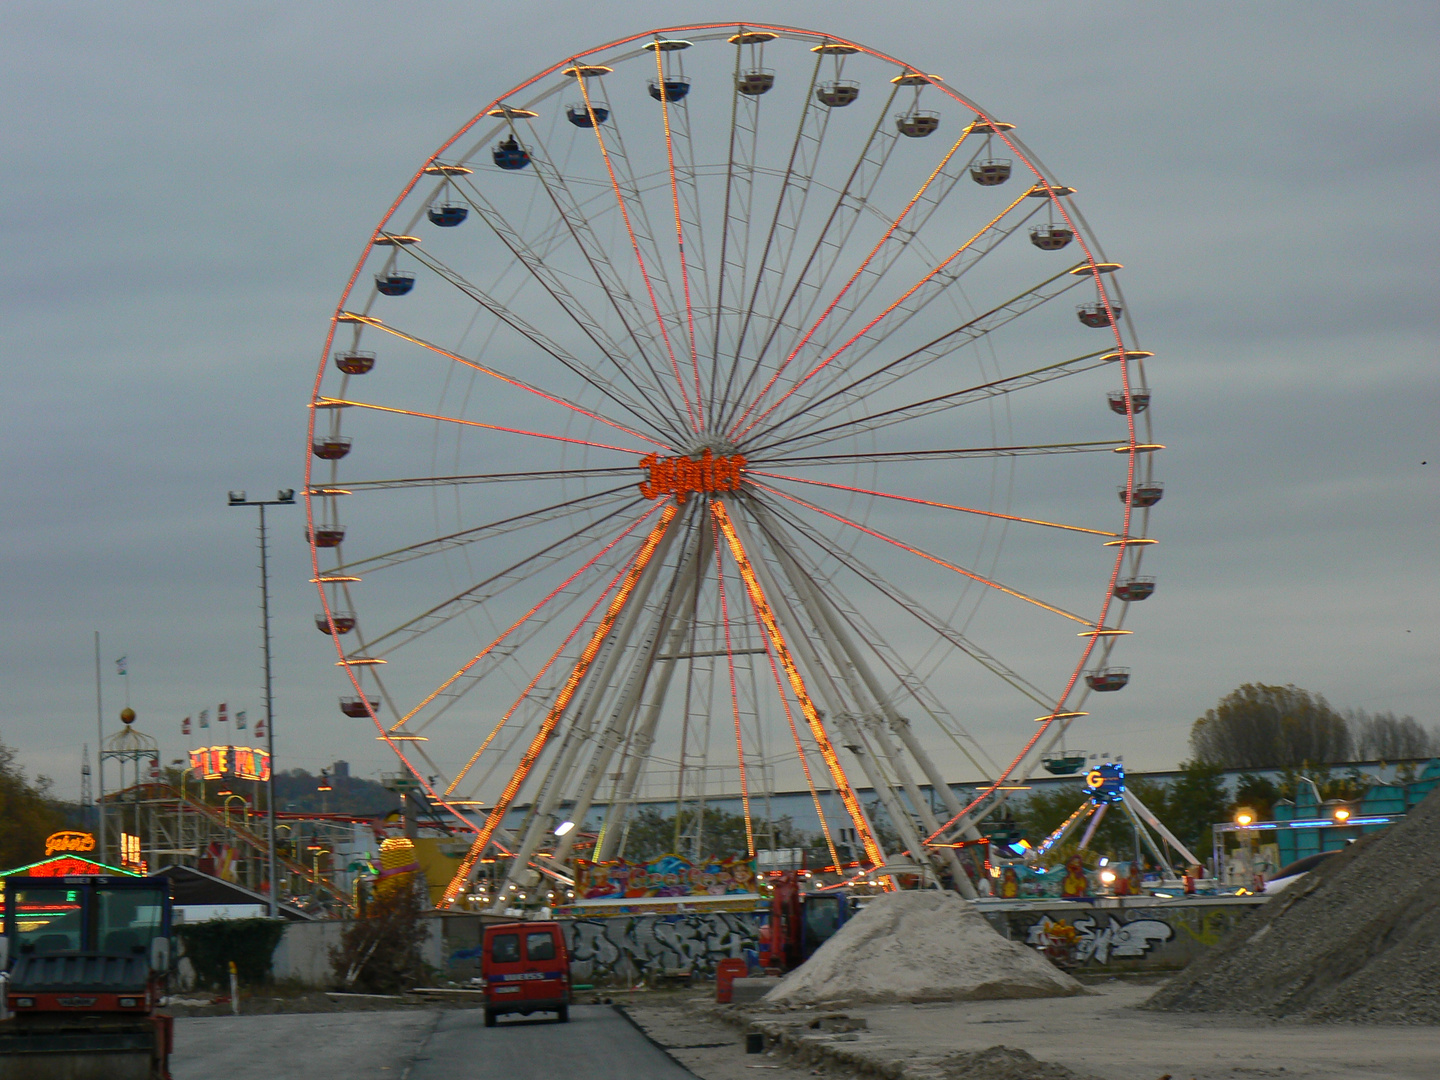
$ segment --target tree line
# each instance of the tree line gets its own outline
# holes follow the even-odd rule
[[[1440,754],[1440,727],[1427,730],[1413,716],[1353,709],[1341,714],[1322,696],[1292,685],[1279,686],[1250,683],[1233,690],[1193,723],[1189,737],[1193,761],[1225,769],[1293,769],[1344,762],[1379,760],[1393,762],[1426,758]]]

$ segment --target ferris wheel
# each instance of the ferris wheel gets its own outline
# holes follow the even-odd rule
[[[1067,734],[1093,694],[1124,688],[1129,671],[1115,665],[1129,607],[1155,590],[1141,570],[1151,507],[1160,500],[1145,362],[1110,263],[1063,185],[1017,137],[1017,130],[922,69],[836,36],[784,27],[714,24],[647,32],[563,58],[485,107],[420,166],[373,231],[337,306],[313,390],[306,495],[321,631],[332,635],[351,686],[340,710],[376,729],[431,797],[477,831],[446,899],[452,903],[486,852],[510,858],[512,884],[536,865],[564,878],[583,840],[593,860],[620,858],[637,805],[660,802],[686,824],[676,846],[701,856],[706,801],[738,797],[751,854],[773,844],[771,796],[806,791],[835,865],[953,877],[966,890],[953,847],[1043,762],[1063,772]],[[965,770],[988,780],[967,804],[945,782]],[[971,733],[1006,731],[998,762]]]

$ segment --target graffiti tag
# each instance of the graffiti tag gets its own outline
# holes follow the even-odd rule
[[[1056,941],[1065,941],[1069,946],[1072,961],[1079,963],[1093,961],[1104,964],[1112,957],[1141,957],[1157,944],[1171,940],[1175,934],[1172,927],[1163,921],[1147,919],[1123,922],[1109,916],[1109,925],[1101,928],[1097,919],[1090,917],[1077,918],[1071,923],[1042,916],[1041,920],[1028,928],[1027,943],[1042,949],[1051,948]]]

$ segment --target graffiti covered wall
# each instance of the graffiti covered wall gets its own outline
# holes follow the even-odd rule
[[[690,969],[698,976],[711,976],[718,960],[733,957],[746,959],[753,965],[757,960],[757,916],[749,912],[718,912],[699,914],[664,915],[648,914],[598,917],[579,917],[561,920],[570,954],[572,978],[581,983],[629,985],[666,970]]]
[[[1256,906],[1265,902],[1263,898],[1216,898],[1159,904],[1141,897],[1122,902],[1113,900],[1096,903],[1053,903],[1021,902],[1006,908],[991,908],[983,913],[993,926],[1006,937],[1041,949],[1062,965],[1092,971],[1123,970],[1178,970],[1219,941]]]

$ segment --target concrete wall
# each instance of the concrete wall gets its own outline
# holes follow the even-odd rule
[[[1063,964],[1077,971],[1097,973],[1132,970],[1178,970],[1217,943],[1254,908],[1268,901],[1265,897],[1203,897],[1168,900],[1146,897],[1098,899],[1086,902],[1049,900],[982,902],[982,913],[996,930],[1011,940],[1038,947],[1050,945]],[[1073,944],[1061,945],[1068,938]]]
[[[289,922],[272,958],[273,977],[279,980],[295,980],[307,986],[318,987],[331,987],[334,982],[329,953],[331,948],[338,948],[342,934],[348,922],[333,920],[321,920],[310,922]]]

